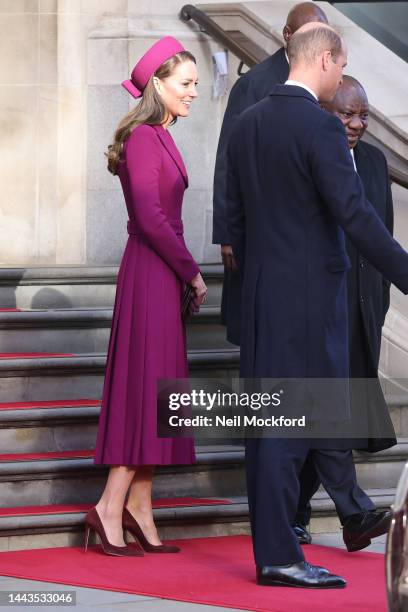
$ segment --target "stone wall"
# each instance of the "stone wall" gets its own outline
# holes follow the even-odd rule
[[[180,122],[172,129],[186,162],[190,177],[190,187],[186,195],[184,214],[187,240],[194,255],[200,262],[219,261],[218,248],[211,246],[212,175],[218,132],[226,101],[213,101],[211,95],[212,73],[211,52],[220,48],[205,35],[177,19],[182,2],[166,1],[144,2],[128,0],[0,0],[0,109],[2,160],[0,174],[2,197],[0,212],[0,266],[23,266],[65,264],[105,265],[119,263],[125,239],[125,207],[117,179],[107,172],[104,154],[118,121],[135,102],[120,86],[141,54],[158,38],[168,34],[178,37],[197,57],[200,74],[199,98],[192,107],[190,118]],[[233,75],[236,71],[237,61],[232,59]]]

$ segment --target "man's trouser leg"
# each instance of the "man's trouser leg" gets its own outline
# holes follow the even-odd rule
[[[292,527],[296,513],[299,496],[299,473],[309,450],[310,442],[306,440],[261,438],[263,439],[247,439],[246,444],[246,466],[248,497],[255,561],[258,566],[292,564],[305,560],[301,548]]]
[[[319,488],[321,481],[316,470],[313,459],[313,455],[309,453],[299,475],[299,483],[300,487],[299,500],[296,514],[294,524],[300,524],[306,526],[310,523],[311,513],[311,507],[310,500]]]
[[[313,458],[317,472],[322,482],[324,487],[336,505],[336,510],[342,524],[351,515],[374,510],[375,506],[372,501],[364,491],[358,486],[352,450],[319,450],[312,450]]]

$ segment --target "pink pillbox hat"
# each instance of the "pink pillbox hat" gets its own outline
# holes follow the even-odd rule
[[[154,44],[150,48],[142,57],[135,66],[131,74],[130,80],[125,80],[122,85],[133,97],[137,98],[141,96],[150,78],[163,63],[175,54],[185,50],[181,43],[171,36],[168,36],[161,39]]]

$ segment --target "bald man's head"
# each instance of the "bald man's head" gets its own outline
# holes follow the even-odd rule
[[[339,87],[333,100],[329,103],[324,103],[324,108],[330,112],[338,116],[342,122],[346,130],[350,149],[354,148],[363,135],[368,125],[369,117],[369,105],[367,95],[361,83],[351,76],[345,75],[342,83]]]
[[[289,60],[291,67],[299,63],[308,64],[313,64],[317,57],[326,51],[330,51],[333,58],[337,58],[343,51],[344,47],[342,39],[338,33],[329,25],[318,22],[309,22],[299,28],[291,38],[287,49]]]
[[[336,93],[336,96],[330,104],[332,107],[336,108],[342,105],[346,99],[348,100],[350,99],[357,100],[368,103],[367,95],[364,88],[360,82],[352,76],[348,75],[343,75],[343,81]]]
[[[290,67],[289,79],[309,84],[321,101],[332,100],[342,79],[343,69],[347,63],[347,48],[342,38],[331,26],[318,22],[311,22],[304,25],[295,32],[289,42],[287,49]]]
[[[288,43],[292,35],[302,26],[310,22],[318,22],[328,24],[327,16],[321,8],[313,2],[303,2],[296,5],[292,8],[287,17],[286,24],[283,31],[283,36],[286,43]]]

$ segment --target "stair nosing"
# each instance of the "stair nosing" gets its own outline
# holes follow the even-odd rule
[[[106,469],[106,466],[94,464],[93,457],[81,457],[78,450],[78,457],[56,458],[37,458],[30,460],[10,460],[0,461],[0,479],[5,480],[9,476],[38,475],[56,477],[61,473],[95,470],[100,471]],[[215,467],[233,465],[243,465],[245,451],[240,447],[235,450],[224,451],[220,445],[220,450],[210,452],[197,450],[197,462],[182,468],[194,471],[200,470],[204,466],[210,466]],[[408,441],[405,440],[400,446],[399,452],[391,452],[392,449],[382,455],[381,462],[395,463],[406,462]],[[375,459],[364,455],[355,458],[357,464],[379,462]],[[173,466],[159,466],[158,472],[171,470]]]
[[[249,522],[249,516],[247,498],[244,496],[239,498],[229,497],[230,503],[198,506],[183,506],[164,508],[157,508],[153,509],[154,516],[159,525],[164,522],[168,524],[189,520],[194,521],[211,519],[214,523],[217,519],[236,519],[241,518],[244,522]],[[52,514],[41,514],[26,516],[16,516],[0,517],[0,534],[7,531],[16,531],[26,529],[38,530],[44,528],[82,527],[86,513],[84,510],[79,512]],[[326,516],[337,516],[334,504],[328,495],[325,493],[312,499],[312,520]],[[367,493],[374,501],[377,507],[389,507],[395,496],[395,488],[388,489],[367,489]]]
[[[23,286],[47,284],[63,284],[67,285],[72,284],[116,284],[117,275],[119,269],[119,265],[111,266],[96,266],[80,265],[76,266],[68,265],[60,265],[58,266],[36,266],[18,268],[0,267],[0,286]],[[223,277],[223,267],[221,263],[209,264],[200,264],[201,273],[206,277],[220,279]]]
[[[248,514],[248,506],[247,502],[233,502],[226,504],[217,504],[197,506],[183,506],[164,508],[153,508],[154,518],[160,522],[165,520],[167,521],[182,520],[187,517],[196,519],[201,518],[228,517],[232,518]],[[18,516],[0,517],[0,533],[5,530],[31,528],[36,528],[56,526],[79,526],[83,525],[86,512],[82,512],[54,514],[42,514],[26,516]]]
[[[106,470],[107,466],[94,464],[93,457],[82,457],[58,458],[47,458],[28,460],[10,460],[0,461],[0,481],[5,481],[9,477],[15,476],[20,480],[24,479],[24,476],[37,475],[47,478],[58,478],[60,474],[69,473],[74,473],[84,471],[96,471],[100,472]],[[199,471],[204,466],[211,466],[216,467],[229,465],[242,464],[244,459],[244,450],[239,448],[235,451],[230,450],[226,451],[211,452],[196,450],[197,462],[191,465],[181,466],[184,468],[193,471]],[[157,473],[171,470],[175,466],[158,466]]]
[[[103,371],[106,363],[106,352],[99,353],[79,353],[64,357],[33,357],[19,358],[19,357],[0,359],[0,377],[4,377],[11,372],[31,373],[33,374],[39,371],[64,370],[68,373],[75,370],[82,370],[97,369]],[[200,366],[210,368],[218,364],[238,364],[239,356],[239,349],[231,348],[224,348],[220,349],[203,349],[205,350],[194,349],[188,351],[188,361],[191,366]]]
[[[70,329],[74,328],[83,329],[89,329],[110,328],[112,323],[113,308],[78,309],[76,308],[51,309],[37,309],[2,312],[0,309],[0,331],[5,332],[23,329],[30,330],[53,329]],[[220,323],[220,316],[221,310],[219,306],[213,306],[209,305],[199,309],[201,310],[188,320],[187,325],[197,325],[205,323],[209,321]]]
[[[46,422],[51,425],[61,420],[68,421],[71,423],[80,422],[85,419],[93,418],[98,419],[100,412],[100,406],[77,406],[75,407],[59,407],[39,408],[8,410],[0,410],[0,428],[4,429],[15,425],[21,427],[25,426],[29,428],[37,424]]]

